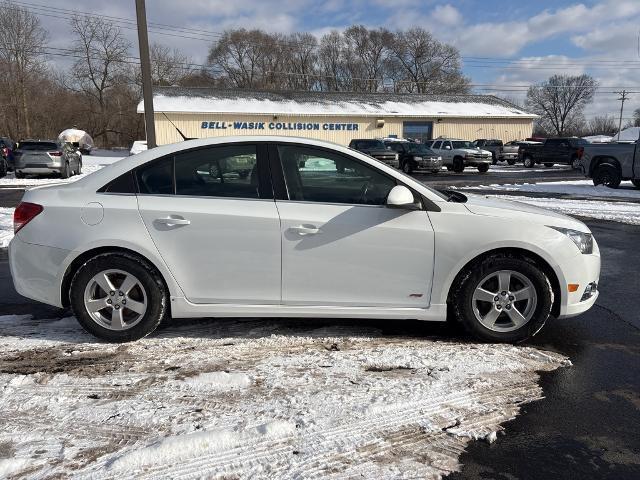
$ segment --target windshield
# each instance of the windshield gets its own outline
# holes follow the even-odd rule
[[[416,144],[410,144],[408,148],[408,151],[413,154],[425,154],[423,155],[433,154],[433,153],[426,145],[422,144]]]
[[[382,141],[378,140],[363,140],[365,141],[361,141],[357,142],[357,147],[359,148],[374,149],[386,150],[387,148]]]
[[[41,151],[50,151],[57,150],[57,144],[52,142],[25,142],[20,144],[19,148],[20,150]]]
[[[452,141],[453,149],[462,149],[469,148],[473,149],[476,148],[471,142],[467,141]]]

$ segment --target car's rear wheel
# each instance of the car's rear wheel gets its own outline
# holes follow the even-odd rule
[[[457,173],[461,173],[463,172],[465,168],[463,159],[459,157],[457,157],[453,159],[453,171]]]
[[[142,338],[155,330],[167,313],[168,294],[161,278],[154,268],[135,256],[124,253],[107,253],[91,258],[78,269],[72,280],[70,290],[70,303],[77,320],[86,331],[105,341],[114,342],[125,342]]]
[[[8,170],[8,166],[6,160],[2,157],[0,157],[0,178],[6,176]]]
[[[15,177],[19,179],[21,179],[25,178],[25,174],[22,172],[20,172],[16,171],[15,173]]]
[[[632,180],[632,183],[635,187],[640,189],[640,179],[636,179]]]
[[[480,173],[486,173],[489,169],[489,164],[481,164],[480,166],[479,164],[477,168]]]
[[[532,157],[528,156],[526,156],[523,161],[523,165],[527,168],[531,168],[534,167],[535,163]]]
[[[592,176],[594,185],[604,185],[611,188],[618,188],[621,182],[621,174],[619,170],[616,166],[606,163],[597,166]]]
[[[78,163],[77,169],[75,173],[78,175],[80,175],[82,172],[82,163],[80,160]]]
[[[483,341],[496,342],[521,342],[535,335],[544,325],[551,311],[553,303],[553,292],[548,276],[533,263],[524,258],[501,255],[497,255],[486,258],[462,274],[450,299],[456,318],[470,334]]]

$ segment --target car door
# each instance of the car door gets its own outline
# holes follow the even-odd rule
[[[396,184],[395,179],[360,160],[331,150],[294,144],[273,145],[270,156],[277,159],[270,170],[282,175],[283,193],[279,195],[276,204],[280,215],[282,234],[282,304],[293,305],[363,306],[370,307],[425,307],[429,306],[434,256],[434,235],[426,210],[415,211],[387,208],[385,204],[388,193]]]
[[[138,197],[140,213],[147,229],[162,257],[189,301],[196,303],[278,304],[281,299],[281,256],[280,223],[271,188],[264,144],[242,144],[211,146],[184,152],[155,161],[135,170],[140,193]]]

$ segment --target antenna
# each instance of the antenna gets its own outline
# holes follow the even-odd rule
[[[169,118],[164,111],[162,113],[168,121],[172,124],[184,141],[197,139],[195,138],[190,138],[186,137],[183,133]]]

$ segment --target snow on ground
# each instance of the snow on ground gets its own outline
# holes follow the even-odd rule
[[[640,199],[640,189],[634,188],[631,182],[622,182],[621,188],[615,189],[600,185],[594,186],[592,180],[572,180],[568,181],[559,181],[532,183],[514,184],[497,184],[461,187],[465,190],[488,190],[539,193],[565,194],[588,197],[590,196],[599,197],[626,198]]]
[[[498,163],[498,164],[490,166],[488,177],[493,172],[523,173],[534,173],[554,171],[564,171],[571,172],[573,171],[572,167],[565,165],[555,165],[552,167],[537,166],[532,168],[526,168],[521,163],[513,165],[509,165],[505,163]],[[466,167],[464,172],[468,171],[472,172],[477,169],[473,167]]]
[[[57,183],[66,183],[76,181],[84,176],[100,169],[105,166],[115,162],[123,158],[124,156],[123,152],[117,151],[96,150],[94,154],[90,155],[83,155],[82,161],[82,174],[65,179],[54,176],[41,177],[31,176],[18,180],[12,172],[8,173],[6,177],[0,178],[0,186],[30,186],[43,185]]]
[[[0,419],[0,470],[34,478],[69,476],[80,478],[437,478],[457,469],[459,456],[472,439],[495,440],[500,424],[516,416],[522,404],[542,398],[537,371],[551,371],[570,362],[560,354],[522,346],[483,344],[424,336],[422,325],[367,321],[294,319],[177,321],[147,339],[123,345],[99,343],[81,331],[74,319],[34,320],[29,316],[4,316],[0,318]]]
[[[536,198],[520,196],[500,195],[487,195],[498,199],[518,201],[539,207],[544,208],[569,215],[573,215],[636,225],[640,225],[640,203],[618,202],[612,202],[592,200],[578,200],[551,198]]]
[[[15,209],[13,208],[0,207],[0,248],[6,248],[13,237],[13,213]]]

